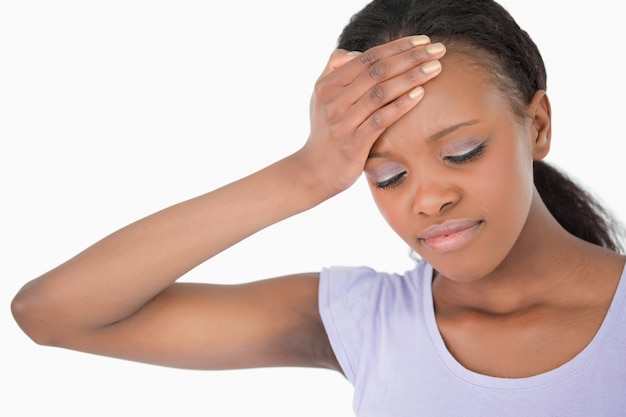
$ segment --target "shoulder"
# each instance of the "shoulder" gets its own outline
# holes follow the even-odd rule
[[[432,275],[432,269],[429,264],[422,263],[404,273],[393,273],[381,272],[369,267],[340,267],[326,268],[321,271],[319,280],[319,309],[323,324],[336,357],[344,373],[349,380],[354,382],[361,366],[360,358],[372,351],[377,343],[382,343],[380,335],[405,329],[404,323],[413,323],[420,320],[424,310],[423,297],[427,297],[429,293],[421,290],[431,281],[427,277]]]
[[[384,321],[392,317],[397,318],[408,315],[414,315],[422,304],[423,297],[428,297],[430,293],[428,284],[432,275],[432,267],[425,263],[420,263],[414,268],[403,273],[390,273],[377,271],[368,267],[336,267],[323,269],[320,274],[318,300],[320,313],[325,325],[333,324],[343,327],[350,327],[352,332],[360,328],[375,326],[375,322]]]
[[[347,298],[355,301],[365,296],[370,297],[374,293],[384,296],[397,297],[420,289],[428,279],[428,273],[432,274],[432,268],[427,263],[420,263],[410,270],[403,273],[391,273],[378,271],[372,268],[363,266],[351,267],[340,266],[323,269],[320,274],[320,298],[323,296],[331,298]]]

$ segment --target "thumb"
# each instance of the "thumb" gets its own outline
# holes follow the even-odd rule
[[[361,52],[355,51],[348,51],[341,49],[337,49],[332,53],[326,66],[322,74],[324,76],[337,69],[344,65],[356,57],[361,54]]]

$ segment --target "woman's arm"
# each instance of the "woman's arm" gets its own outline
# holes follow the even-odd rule
[[[15,315],[21,327],[38,343],[60,346],[84,351],[173,366],[201,368],[219,368],[235,365],[227,353],[243,355],[238,349],[259,349],[272,340],[317,322],[317,317],[305,317],[297,310],[305,308],[312,314],[315,310],[316,276],[303,276],[232,286],[173,284],[176,279],[197,265],[261,228],[309,207],[322,199],[305,178],[299,178],[296,158],[287,158],[255,174],[207,194],[171,207],[132,224],[109,236],[58,267],[26,285],[17,296],[13,305]],[[261,366],[256,357],[249,362],[242,362],[239,366]],[[277,322],[280,310],[293,322]]]
[[[12,305],[14,316],[26,333],[39,343],[170,366],[210,369],[279,365],[323,366],[337,368],[322,326],[317,307],[317,274],[305,274],[239,285],[180,284],[174,282],[189,270],[250,235],[270,225],[313,207],[349,187],[361,173],[371,146],[385,129],[413,107],[421,98],[423,91],[415,88],[435,76],[439,71],[424,71],[422,65],[441,57],[444,53],[429,54],[426,37],[404,38],[360,54],[334,53],[317,83],[311,106],[311,135],[302,149],[258,172],[214,191],[155,213],[112,234],[58,267],[25,285],[15,298]]]

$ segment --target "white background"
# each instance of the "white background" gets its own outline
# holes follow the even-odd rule
[[[348,18],[366,4],[365,0],[265,1],[250,0],[217,2],[186,0],[0,1],[0,140],[1,230],[0,331],[2,335],[0,416],[129,416],[133,415],[232,416],[257,415],[288,416],[351,416],[351,387],[341,376],[328,370],[272,369],[218,372],[183,371],[123,361],[35,345],[18,328],[9,314],[10,299],[25,282],[52,268],[110,232],[152,212],[234,180],[295,151],[308,135],[308,103],[312,87]],[[581,181],[623,220],[626,216],[624,152],[626,104],[624,4],[616,0],[555,2],[506,0],[502,2],[537,42],[547,63],[553,111],[553,150],[549,159]],[[367,264],[380,269],[402,271],[413,266],[403,243],[390,232],[371,201],[362,179],[355,187],[312,211],[276,225],[192,271],[184,280],[233,283],[338,264]]]

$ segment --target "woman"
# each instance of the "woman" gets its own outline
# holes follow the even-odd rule
[[[287,365],[323,367],[342,371],[356,387],[355,408],[358,415],[516,415],[619,415],[626,407],[623,399],[626,386],[623,362],[625,338],[622,308],[626,291],[620,284],[624,263],[611,223],[595,203],[559,173],[539,161],[550,151],[551,115],[542,61],[532,41],[498,5],[489,1],[375,1],[354,17],[340,38],[339,46],[316,85],[311,107],[311,136],[301,150],[255,174],[207,194],[156,213],[117,232],[24,287],[14,300],[13,311],[20,325],[37,342],[145,362],[196,369],[216,369]],[[364,170],[375,200],[387,222],[425,262],[403,275],[387,275],[364,268],[330,268],[319,274],[301,274],[235,286],[174,283],[185,272],[263,228],[311,208],[350,187]]]

